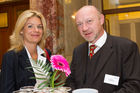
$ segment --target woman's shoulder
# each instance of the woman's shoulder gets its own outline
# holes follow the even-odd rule
[[[2,61],[2,65],[4,66],[8,66],[9,67],[10,65],[11,69],[13,67],[13,63],[15,63],[17,58],[16,53],[14,50],[9,50],[11,51],[7,51],[3,56]]]
[[[17,57],[17,53],[13,50],[9,50],[11,51],[7,51],[3,56],[2,61],[12,61],[16,59]]]
[[[16,51],[12,50],[7,51],[4,55],[5,56],[11,56],[16,54]]]
[[[12,58],[26,53],[26,51],[27,50],[23,49],[19,51],[14,50],[10,50],[6,52],[3,56],[6,57],[11,58],[12,56]]]

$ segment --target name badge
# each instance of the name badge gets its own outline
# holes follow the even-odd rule
[[[119,76],[115,76],[107,74],[105,74],[104,83],[110,84],[118,86],[120,76],[119,78]]]

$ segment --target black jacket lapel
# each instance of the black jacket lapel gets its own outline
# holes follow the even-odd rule
[[[26,75],[24,75],[28,78],[33,77],[35,77],[34,72],[33,74],[33,69],[31,68],[32,69],[28,69],[26,68],[31,67],[31,64],[28,56],[25,48],[18,53],[18,58],[19,62],[18,60],[18,66],[19,66],[24,69],[25,69],[26,73]],[[35,82],[35,80],[33,80],[33,85]],[[20,73],[20,72],[19,71],[19,73]]]
[[[113,54],[112,44],[112,40],[111,42],[110,37],[109,34],[106,42],[102,48],[101,49],[102,53],[101,51],[101,55],[100,58],[98,62],[98,66],[95,72],[96,72],[95,75],[95,79],[97,77],[100,72],[101,71],[102,71],[104,66],[108,61],[108,60],[111,56],[112,52]]]
[[[83,71],[81,71],[82,77],[82,81],[83,79],[82,83],[84,83],[81,85],[85,84],[86,80],[86,76],[87,70],[86,72],[87,68],[88,56],[88,42],[87,42],[83,44],[82,51],[81,52],[83,60],[82,58],[81,63],[81,64],[83,67],[82,66],[83,70],[82,68]]]

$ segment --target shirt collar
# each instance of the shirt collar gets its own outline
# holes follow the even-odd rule
[[[38,45],[37,47],[37,52],[38,56],[42,56],[40,55],[45,53]],[[27,54],[30,60],[32,58],[27,48],[26,49],[26,45],[25,48],[27,52]]]
[[[42,50],[38,45],[37,48],[37,53],[40,55],[45,53],[44,50]]]
[[[105,43],[107,38],[107,34],[105,30],[103,34],[97,41],[96,41],[94,45],[101,48],[104,44]],[[89,43],[89,46],[93,44],[91,43]]]

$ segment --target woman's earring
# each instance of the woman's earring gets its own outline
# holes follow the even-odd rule
[[[22,30],[20,33],[21,34],[23,34]]]

